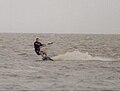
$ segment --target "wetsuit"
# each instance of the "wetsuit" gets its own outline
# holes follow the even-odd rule
[[[39,48],[44,45],[39,42],[35,41],[34,44],[35,51],[37,55],[40,55],[40,52],[43,52],[39,50],[41,49]]]

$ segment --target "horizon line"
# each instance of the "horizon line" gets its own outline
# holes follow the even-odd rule
[[[1,35],[2,33],[5,34],[3,33],[7,34],[14,33],[12,34],[16,33],[15,34],[19,33],[24,34],[101,34],[105,35],[103,34],[108,35],[106,34],[110,35],[108,34],[114,34],[112,35],[116,34],[114,35],[118,34],[119,36],[120,33],[71,33],[67,32],[63,33],[64,32],[59,33],[58,31],[58,33],[52,32],[48,32],[50,33],[46,32],[45,33],[43,32],[0,32]]]

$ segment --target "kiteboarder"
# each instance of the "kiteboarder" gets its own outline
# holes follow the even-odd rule
[[[35,40],[34,45],[35,51],[37,55],[41,55],[42,57],[47,56],[47,53],[43,51],[41,51],[41,47],[46,46],[46,45],[41,43],[40,41],[39,43],[39,38],[36,38],[36,42]]]
[[[53,59],[52,59],[49,57],[48,57],[46,52],[41,50],[41,47],[47,46],[45,45],[47,44],[41,44],[43,43],[39,42],[39,38],[36,38],[36,42],[35,40],[34,45],[35,51],[37,55],[41,55],[43,60],[49,60],[53,61]],[[53,43],[53,42],[49,43],[47,45],[49,45]]]

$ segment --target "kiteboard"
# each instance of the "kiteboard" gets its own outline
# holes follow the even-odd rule
[[[46,56],[41,59],[44,61],[54,61],[54,60],[47,56]]]

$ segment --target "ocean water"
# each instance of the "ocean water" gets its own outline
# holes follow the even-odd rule
[[[36,34],[30,33],[32,34],[22,33],[0,33],[0,86],[0,90],[120,90],[118,86],[120,83],[119,71],[120,71],[119,63],[120,57],[120,35],[110,34],[111,35],[95,34]],[[54,59],[56,61],[52,62],[42,62],[41,57],[36,55],[33,44],[35,40],[38,36],[38,39],[39,37],[41,42],[46,44],[50,42],[53,42],[53,44],[47,46],[42,48],[42,50],[46,51],[50,57]],[[116,72],[115,74],[113,73]]]

